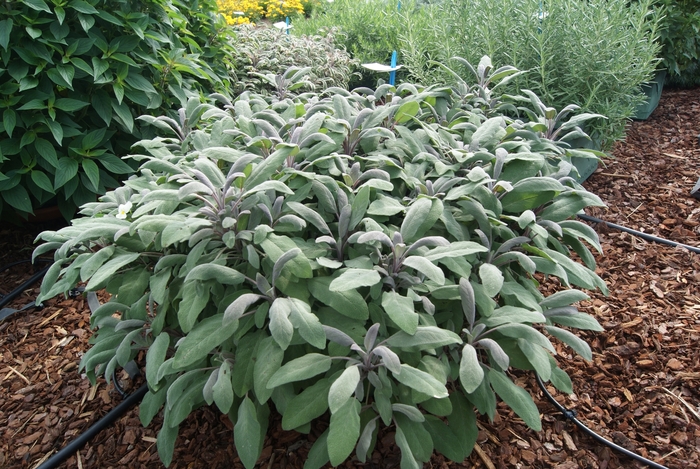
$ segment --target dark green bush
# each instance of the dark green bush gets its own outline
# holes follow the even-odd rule
[[[80,0],[25,0],[0,3],[0,205],[0,216],[6,219],[26,215],[53,198],[68,219],[78,207],[118,184],[117,180],[134,170],[120,158],[137,139],[144,138],[134,119],[145,113],[163,114],[174,107],[178,108],[191,96],[227,87],[224,54],[227,44],[219,35],[221,23],[213,0],[192,1]]]
[[[662,46],[662,67],[667,69],[669,83],[681,86],[694,86],[700,84],[700,0],[658,0],[658,5],[664,6],[664,16],[660,33],[660,42]]]

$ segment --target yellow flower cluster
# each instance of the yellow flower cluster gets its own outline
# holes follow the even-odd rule
[[[300,0],[291,0],[279,1],[271,0],[266,2],[266,7],[265,16],[271,20],[282,19],[288,16],[292,16],[296,14],[304,14],[304,8]]]
[[[295,16],[306,13],[321,0],[217,0],[219,12],[222,13],[228,24],[232,25],[245,24],[254,22],[264,18],[274,21],[282,19],[288,16]]]

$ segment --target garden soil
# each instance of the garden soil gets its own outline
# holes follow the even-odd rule
[[[609,284],[610,296],[595,293],[580,308],[596,316],[606,331],[581,334],[593,349],[593,362],[586,362],[563,345],[557,345],[557,361],[572,376],[574,393],[569,396],[552,391],[560,403],[577,412],[578,418],[593,430],[620,445],[668,467],[688,469],[700,468],[700,256],[683,249],[650,243],[604,226],[597,226],[604,252],[597,256],[597,272]],[[0,469],[36,468],[123,400],[117,391],[102,380],[94,387],[78,372],[78,364],[90,338],[88,305],[82,296],[49,300],[43,309],[17,313],[0,324]],[[700,89],[665,91],[659,107],[648,121],[631,123],[626,141],[615,145],[612,158],[584,184],[608,204],[608,208],[589,210],[590,215],[689,245],[700,246],[700,201],[689,196],[700,174]],[[500,405],[494,422],[480,416],[478,442],[469,458],[457,464],[435,455],[426,468],[513,468],[594,469],[637,468],[643,465],[602,446],[564,419],[544,397],[531,373],[515,373],[516,382],[530,390],[542,414],[543,431],[530,431],[507,407]],[[144,429],[134,408],[60,467],[132,469],[161,467],[155,444],[161,419]],[[171,468],[186,469],[242,468],[234,449],[231,423],[216,410],[205,408],[194,411],[181,427]],[[279,416],[273,416],[258,467],[270,469],[300,469],[311,445],[328,424],[318,423],[308,435],[281,431]],[[0,226],[0,266],[30,257],[34,237],[41,226],[21,227]],[[381,432],[370,462],[347,461],[342,467],[398,468],[400,457],[390,427]],[[10,292],[34,272],[26,263],[0,273],[0,293]],[[18,308],[35,299],[39,285],[29,288],[10,305]],[[141,383],[122,372],[116,376],[128,393],[134,391]],[[550,292],[561,287],[548,279],[542,286]]]

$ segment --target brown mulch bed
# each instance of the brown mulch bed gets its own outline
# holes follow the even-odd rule
[[[577,411],[580,420],[608,439],[668,467],[690,469],[700,466],[700,257],[684,249],[654,244],[598,225],[604,254],[597,256],[598,271],[611,289],[608,297],[595,293],[582,309],[596,316],[606,331],[581,334],[592,346],[594,358],[590,363],[572,355],[570,349],[558,347],[559,361],[573,379],[575,395],[556,395],[559,402]],[[77,365],[89,342],[89,311],[83,297],[50,299],[43,309],[19,313],[0,323],[0,469],[35,468],[121,402],[119,394],[102,380],[93,388],[77,371]],[[608,208],[589,211],[589,215],[693,246],[700,246],[700,201],[688,196],[700,173],[700,90],[666,90],[659,107],[648,121],[631,123],[626,141],[617,144],[605,168],[599,168],[585,185],[608,204]],[[543,431],[530,432],[510,410],[501,406],[494,422],[481,417],[477,448],[461,465],[434,456],[428,468],[519,468],[590,469],[637,468],[643,466],[600,445],[562,418],[537,388],[533,376],[522,373],[518,378],[533,394],[542,413]],[[141,428],[136,407],[59,467],[132,469],[161,467],[154,443],[160,423],[157,417],[149,428]],[[193,413],[182,425],[172,468],[242,468],[234,451],[231,424],[217,412],[205,407]],[[311,444],[323,429],[315,427],[309,435],[282,431],[275,417],[258,467],[271,469],[300,468]],[[29,257],[36,228],[1,227],[0,232],[0,266]],[[342,467],[398,468],[398,453],[388,430],[381,434],[372,461],[365,465],[349,462]],[[0,293],[6,294],[31,275],[34,270],[26,263],[0,273]],[[10,304],[17,308],[36,298],[38,284]],[[137,388],[125,375],[117,376],[129,393]]]

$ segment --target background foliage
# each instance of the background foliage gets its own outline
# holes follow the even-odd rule
[[[334,86],[348,89],[350,80],[357,76],[358,63],[346,51],[337,48],[336,39],[337,29],[330,30],[323,36],[311,36],[287,35],[275,28],[256,28],[248,26],[237,27],[231,40],[234,51],[231,57],[231,64],[234,75],[234,91],[239,92],[245,90],[272,93],[279,91],[275,77],[284,75],[290,67],[309,68],[305,78],[307,87],[321,90]]]
[[[494,70],[486,56],[473,71],[476,83],[460,81],[456,87],[384,86],[351,93],[338,88],[286,98],[266,98],[246,92],[232,101],[217,94],[218,107],[192,98],[181,112],[187,127],[168,117],[145,117],[163,136],[139,142],[140,173],[82,210],[84,216],[58,232],[45,232],[35,256],[55,249],[55,262],[46,275],[38,301],[60,293],[85,280],[88,292],[106,288],[112,299],[94,310],[90,322],[98,329],[80,365],[92,381],[101,373],[109,380],[113,371],[146,350],[145,369],[149,390],[139,409],[145,426],[162,408],[165,422],[158,436],[158,450],[164,463],[170,465],[179,425],[195,407],[214,404],[233,421],[236,450],[246,468],[254,467],[262,449],[271,405],[282,415],[282,428],[307,433],[313,420],[329,418],[329,428],[315,441],[305,468],[340,464],[353,453],[363,462],[372,451],[379,426],[393,426],[403,469],[422,467],[435,449],[456,462],[469,455],[477,436],[475,410],[494,419],[498,395],[532,428],[540,429],[539,413],[528,392],[511,381],[510,368],[532,370],[561,390],[571,392],[571,381],[557,365],[551,340],[560,340],[590,360],[591,349],[568,328],[600,330],[598,323],[573,305],[588,296],[573,288],[545,297],[538,291],[539,281],[554,276],[565,286],[605,290],[589,248],[601,249],[593,229],[571,218],[584,207],[603,203],[572,179],[571,156],[596,157],[595,153],[570,148],[566,137],[581,135],[579,125],[592,116],[571,116],[572,106],[559,112],[543,104],[535,94],[508,98],[491,89],[519,72],[511,66]],[[518,107],[527,120],[508,118],[503,113]],[[575,251],[582,263],[570,259]]]
[[[608,144],[624,135],[624,126],[642,100],[640,85],[651,78],[658,62],[659,11],[651,8],[653,0],[644,0],[632,3],[622,0],[596,0],[581,2],[554,0],[544,2],[512,0],[493,2],[485,0],[450,0],[416,4],[405,2],[397,13],[396,2],[375,0],[356,5],[348,0],[334,2],[313,14],[306,24],[295,23],[296,31],[312,33],[329,26],[338,26],[345,35],[347,50],[362,62],[378,62],[388,64],[392,49],[400,50],[399,63],[407,67],[397,77],[424,84],[451,83],[453,77],[437,64],[449,64],[463,76],[469,72],[450,60],[455,55],[476,63],[482,55],[489,55],[495,64],[509,64],[527,72],[511,82],[510,92],[521,93],[525,88],[534,91],[547,103],[558,108],[574,103],[585,111],[600,114],[608,118],[589,123],[594,139]]]
[[[697,86],[700,82],[700,0],[657,0],[657,5],[662,6],[664,14],[660,31],[660,42],[662,46],[661,55],[663,59],[661,66],[667,69],[668,73],[667,81],[677,86]]]
[[[118,185],[117,180],[132,172],[132,168],[120,159],[135,141],[143,136],[134,118],[147,113],[163,114],[172,108],[178,108],[191,96],[228,88],[226,61],[228,43],[220,33],[222,24],[213,0],[192,1],[80,0],[25,0],[0,3],[0,195],[0,216],[10,220],[16,211],[24,216],[48,201],[55,199],[65,217],[70,218],[77,207]]]
[[[389,64],[393,50],[400,50],[399,35],[405,27],[405,16],[421,15],[423,10],[412,0],[402,2],[401,10],[397,10],[397,2],[381,0],[356,2],[351,0],[336,0],[330,3],[324,3],[314,10],[309,18],[299,19],[294,23],[293,34],[322,35],[332,29],[337,29],[340,34],[336,35],[336,41],[350,53],[352,57],[362,63],[372,63]],[[362,86],[374,86],[379,78],[387,79],[386,74],[379,75],[363,70],[364,80],[359,77],[351,80],[350,87]],[[429,23],[422,23],[421,27],[430,27]],[[421,82],[426,85],[430,83]]]

